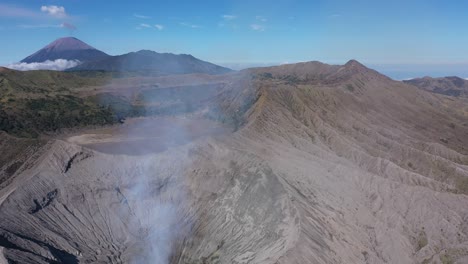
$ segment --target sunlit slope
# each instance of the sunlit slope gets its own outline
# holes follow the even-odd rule
[[[403,83],[394,81],[353,61],[343,66],[330,66],[315,62],[249,70],[250,79],[243,78],[235,93],[227,93],[233,100],[222,100],[218,106],[234,117],[250,98],[255,98],[255,103],[242,115],[244,126],[235,136],[239,149],[250,149],[259,157],[266,159],[275,172],[285,181],[294,204],[300,213],[300,233],[297,242],[284,257],[279,259],[279,263],[306,263],[313,259],[318,263],[408,263],[452,260],[464,263],[467,250],[466,234],[468,169],[467,148],[467,106],[465,102],[425,92]]]

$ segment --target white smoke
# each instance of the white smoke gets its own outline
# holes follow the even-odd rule
[[[49,60],[43,62],[23,63],[25,62],[20,63],[16,63],[5,66],[6,67],[11,69],[23,71],[36,70],[49,70],[62,71],[66,69],[74,67],[82,63],[78,60],[57,59],[53,61]]]
[[[179,151],[174,155],[178,159],[165,159],[161,160],[150,156],[140,156],[139,161],[139,170],[134,171],[136,177],[132,177],[134,185],[127,190],[129,199],[137,202],[139,206],[134,207],[135,216],[132,220],[138,222],[145,234],[141,239],[143,246],[142,251],[129,262],[133,264],[169,264],[176,243],[180,236],[187,236],[190,229],[191,222],[183,217],[187,204],[187,199],[184,186],[186,181],[184,169],[192,164],[187,151]],[[166,127],[158,136],[166,139],[163,144],[165,149],[170,149],[177,145],[189,142],[190,134],[183,126]],[[161,119],[148,118],[143,120],[138,124],[134,124],[126,133],[129,138],[138,136],[141,131],[155,127],[154,121],[165,125]],[[138,148],[143,152],[151,151],[148,147],[151,143],[133,147]]]

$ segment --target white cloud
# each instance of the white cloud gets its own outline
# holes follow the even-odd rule
[[[237,16],[233,15],[224,15],[221,17],[225,20],[233,20],[237,18]]]
[[[141,30],[147,28],[152,28],[156,29],[160,31],[164,29],[165,27],[163,25],[159,24],[152,25],[154,26],[144,23],[142,23],[135,27],[137,30]]]
[[[59,27],[63,28],[73,31],[77,29],[75,25],[65,22],[59,25],[61,26]]]
[[[50,5],[48,6],[41,6],[41,11],[46,13],[50,15],[51,16],[58,18],[63,18],[67,17],[67,15],[63,6]]]
[[[60,28],[67,29],[73,31],[77,29],[75,25],[65,22],[64,23],[58,24],[23,24],[16,26],[19,28],[26,29],[30,29],[49,28]]]
[[[41,14],[38,12],[33,11],[25,8],[11,5],[1,4],[0,5],[0,17],[11,17],[32,18],[39,18]]]
[[[27,29],[44,28],[60,28],[63,26],[60,24],[21,24],[23,25],[18,25],[19,28]]]
[[[147,16],[139,14],[134,14],[133,16],[137,18],[144,19],[151,19],[151,16]]]
[[[263,31],[265,30],[265,26],[257,24],[251,24],[250,27],[252,30],[257,31]]]
[[[38,62],[32,63],[19,63],[11,64],[4,67],[6,67],[11,69],[23,71],[34,70],[52,70],[61,71],[70,68],[74,67],[80,64],[81,62],[77,60],[72,60],[59,59],[52,61],[48,60],[43,62],[37,63]]]
[[[184,22],[180,22],[182,23],[178,23],[182,26],[193,28],[195,29],[196,28],[201,28],[201,26],[193,24],[186,23]]]
[[[261,16],[256,16],[256,20],[263,22],[266,22],[267,20],[265,17]]]

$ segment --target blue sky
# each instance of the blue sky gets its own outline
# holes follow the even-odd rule
[[[414,64],[431,65],[468,63],[468,20],[466,16],[468,5],[465,1],[418,0],[414,1],[314,1],[288,0],[266,1],[245,0],[229,1],[222,0],[210,1],[127,1],[53,0],[49,1],[27,0],[2,0],[0,4],[0,33],[2,37],[0,44],[0,65],[16,62],[57,38],[72,35],[105,52],[115,55],[143,49],[148,49],[160,52],[189,53],[199,58],[216,63],[227,64],[245,63],[262,64],[318,60],[330,63],[343,63],[350,59],[356,59],[367,64]]]

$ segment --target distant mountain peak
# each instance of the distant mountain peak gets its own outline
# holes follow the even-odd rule
[[[65,38],[60,38],[52,42],[33,54],[27,57],[20,62],[28,63],[39,62],[43,62],[49,60],[53,61],[59,59],[73,60],[86,61],[101,59],[110,56],[105,53],[96,49],[82,41],[74,37],[63,37]]]
[[[361,63],[354,59],[352,59],[348,61],[344,66],[350,68],[356,68],[367,69],[367,67]]]
[[[149,55],[158,54],[160,53],[151,50],[144,49],[140,50],[133,53],[144,55]]]
[[[358,61],[353,59],[352,59],[342,66],[339,72],[343,75],[352,76],[366,76],[366,78],[390,78],[374,70],[367,67]]]
[[[65,50],[96,50],[95,48],[78,39],[74,37],[63,37],[65,38],[60,38],[47,45],[44,49]]]

